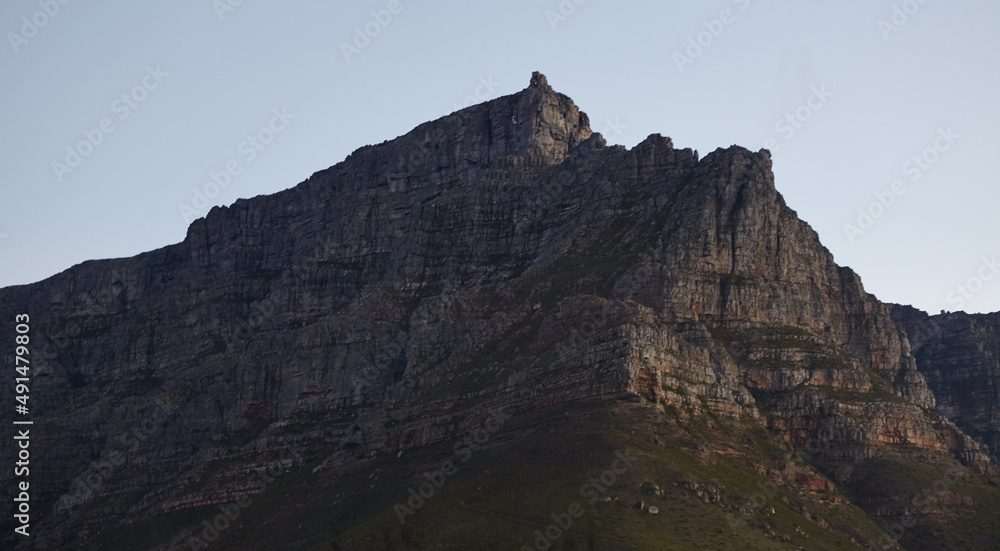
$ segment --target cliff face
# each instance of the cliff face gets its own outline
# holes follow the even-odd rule
[[[1000,342],[1000,314],[972,315],[960,312],[932,316],[908,306],[891,305],[892,316],[908,335],[917,364],[937,399],[937,410],[954,421],[968,433],[986,445],[993,456],[1000,454]]]
[[[39,472],[37,537],[22,548],[55,549],[123,529],[128,524],[254,495],[261,490],[252,475],[264,465],[278,465],[277,471],[349,469],[357,463],[452,439],[489,418],[509,419],[579,400],[625,394],[684,420],[715,418],[746,427],[765,427],[792,449],[823,448],[815,462],[824,475],[770,474],[782,484],[826,489],[857,483],[837,465],[876,458],[900,445],[957,459],[973,473],[991,469],[985,450],[945,417],[977,430],[994,447],[997,422],[981,384],[996,377],[996,319],[949,317],[949,338],[925,340],[911,353],[906,316],[868,295],[852,270],[837,266],[812,229],[787,207],[774,185],[769,152],[732,147],[700,157],[655,134],[629,151],[590,131],[587,117],[536,73],[522,92],[454,113],[380,145],[366,147],[290,190],[217,208],[192,224],[184,242],[128,259],[87,262],[39,283],[0,290],[2,317],[29,312],[36,332],[31,405]]]

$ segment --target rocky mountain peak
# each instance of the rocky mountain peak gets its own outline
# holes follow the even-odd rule
[[[429,134],[432,139],[445,142],[450,150],[454,148],[460,165],[464,160],[471,165],[505,167],[548,166],[562,162],[572,150],[593,136],[588,116],[577,107],[571,98],[555,91],[548,83],[547,78],[539,72],[534,72],[528,86],[519,92],[464,109],[414,130],[421,140]],[[593,140],[603,147],[605,142],[599,136]]]
[[[503,111],[504,118],[499,120],[502,125],[506,118],[506,110],[510,111],[510,122],[512,139],[510,144],[515,152],[521,147],[527,164],[554,164],[562,161],[573,148],[590,138],[593,133],[590,127],[588,116],[577,107],[569,97],[554,91],[543,74],[534,71],[528,87],[511,98],[516,100],[508,105],[501,101],[497,101],[498,105]]]
[[[589,117],[577,107],[570,97],[554,91],[543,74],[535,72],[526,88],[518,92],[465,108],[435,120],[420,125],[400,137],[375,145],[363,146],[348,156],[342,166],[378,176],[374,182],[362,178],[355,189],[378,187],[388,179],[404,184],[401,180],[425,181],[429,178],[449,180],[448,174],[467,174],[469,169],[543,168],[561,163],[579,146],[585,143],[591,148],[606,146],[605,140],[590,128]],[[314,174],[312,180],[326,180],[335,167]]]
[[[532,74],[530,83],[528,88],[535,88],[553,91],[547,80],[547,77],[538,71],[534,71]]]

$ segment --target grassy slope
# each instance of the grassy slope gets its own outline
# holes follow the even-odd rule
[[[783,484],[773,485],[759,471],[782,469],[789,452],[783,443],[762,429],[729,426],[706,417],[692,425],[679,425],[676,419],[651,406],[622,400],[588,400],[512,418],[479,449],[466,456],[455,454],[452,441],[409,451],[401,457],[383,457],[362,461],[341,474],[325,468],[313,473],[317,460],[269,485],[207,549],[230,550],[289,549],[319,551],[348,550],[482,550],[535,548],[536,530],[546,530],[553,513],[564,513],[576,502],[584,512],[549,550],[757,550],[790,549],[827,550],[868,548],[850,542],[876,541],[885,534],[862,509],[873,511],[872,498],[917,496],[958,464],[943,455],[903,448],[854,466],[853,482],[841,490],[861,507],[842,500],[839,492],[810,492]],[[937,498],[933,512],[914,515],[900,542],[910,550],[997,549],[1000,520],[993,512],[1000,504],[1000,491],[969,473]],[[126,548],[146,549],[179,533],[181,526],[196,526],[219,515],[215,506],[151,519],[78,549]],[[407,500],[409,488],[424,482],[423,472],[437,469],[448,459],[458,462],[458,471],[402,525],[392,507]],[[616,451],[627,451],[640,459],[600,494],[613,500],[593,503],[581,495],[580,487],[612,466]],[[657,516],[633,507],[639,501],[659,507]],[[975,499],[975,506],[948,502],[957,495]],[[177,549],[193,548],[182,539]]]
[[[833,503],[835,495],[807,494],[786,486],[773,486],[755,469],[759,465],[777,466],[786,457],[781,443],[763,431],[741,431],[718,425],[680,428],[656,408],[618,400],[589,400],[514,418],[469,457],[429,500],[401,525],[392,505],[406,501],[408,488],[422,483],[424,471],[437,469],[444,460],[462,458],[453,452],[451,442],[412,451],[402,456],[367,459],[340,477],[325,469],[312,474],[314,463],[269,486],[209,548],[223,550],[259,549],[258,542],[269,542],[268,548],[326,550],[482,550],[534,548],[535,532],[553,523],[551,514],[565,512],[577,502],[585,513],[549,548],[555,550],[593,550],[800,549],[832,550],[856,548],[845,534],[877,539],[881,532],[861,510],[851,505]],[[627,450],[640,460],[619,476],[602,496],[613,500],[592,503],[579,492],[589,479],[598,477],[613,464],[616,452]],[[640,500],[661,510],[656,516],[633,507]],[[205,519],[218,513],[208,508]]]

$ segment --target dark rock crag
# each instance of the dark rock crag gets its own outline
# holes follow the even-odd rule
[[[1000,313],[971,315],[962,312],[946,313],[932,316],[908,306],[890,305],[893,318],[909,337],[912,353],[936,398],[936,409],[986,446],[994,458],[1000,454]]]

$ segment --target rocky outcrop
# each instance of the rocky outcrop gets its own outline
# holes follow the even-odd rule
[[[1000,314],[972,315],[963,312],[947,313],[932,316],[909,306],[891,305],[892,316],[908,335],[917,364],[937,399],[937,409],[968,433],[987,446],[993,456],[1000,455]]]
[[[676,149],[670,139],[654,134],[632,149],[607,145],[569,98],[555,92],[537,72],[526,90],[431,121],[392,141],[363,148],[284,193],[238,201],[192,223],[184,242],[128,259],[87,262],[39,283],[0,290],[2,316],[28,311],[35,321],[32,415],[44,429],[35,441],[46,481],[36,495],[40,526],[34,549],[52,549],[122,528],[127,510],[129,522],[237,499],[261,490],[252,475],[268,464],[280,472],[319,460],[319,469],[337,469],[365,457],[389,455],[454,437],[486,418],[504,418],[588,397],[629,394],[685,419],[719,416],[747,426],[765,426],[797,448],[827,432],[830,456],[844,461],[870,457],[881,447],[904,445],[950,454],[980,471],[989,463],[980,446],[948,421],[927,413],[933,406],[948,413],[958,397],[935,398],[923,355],[915,358],[886,306],[865,291],[856,273],[836,265],[812,229],[787,207],[774,185],[770,155],[734,146],[702,157],[690,149]]]

